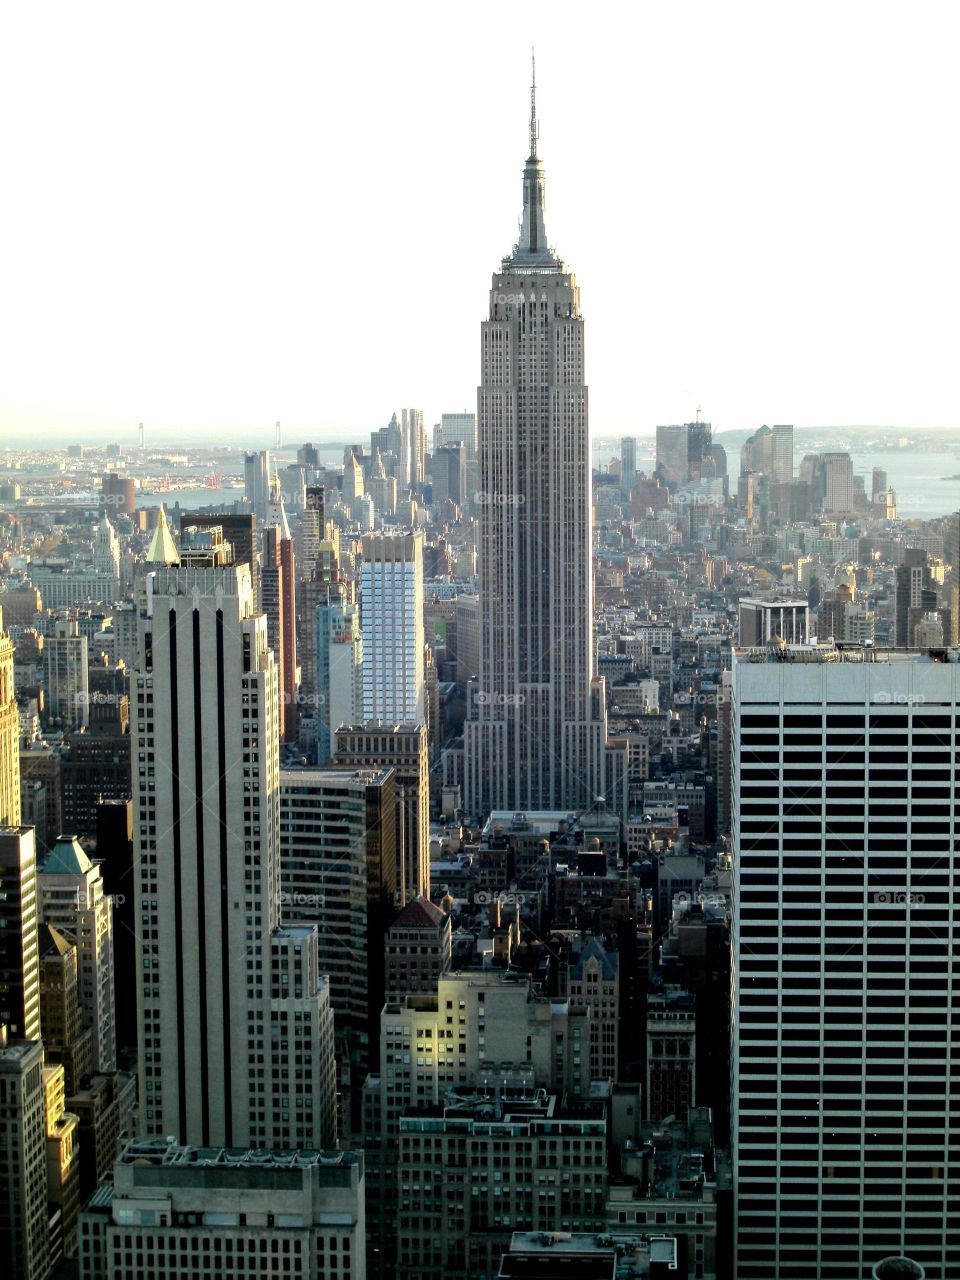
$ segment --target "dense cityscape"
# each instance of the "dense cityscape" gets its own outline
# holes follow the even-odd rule
[[[0,469],[0,1252],[21,1280],[192,1280],[217,1275],[335,1280],[621,1280],[949,1280],[960,1275],[960,1012],[957,736],[960,732],[960,433],[757,425],[751,432],[715,430],[694,404],[651,434],[590,436],[585,367],[586,326],[575,276],[550,245],[533,88],[518,240],[494,272],[481,331],[477,404],[428,423],[422,410],[389,406],[367,439],[286,440],[278,422],[256,448],[152,440],[148,422],[118,441],[3,450]]]

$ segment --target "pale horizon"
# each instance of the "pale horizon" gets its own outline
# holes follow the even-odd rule
[[[0,447],[74,440],[133,443],[141,420],[149,441],[271,446],[277,418],[287,442],[360,437],[406,404],[424,409],[428,427],[443,413],[475,408],[480,331],[492,275],[516,238],[526,144],[530,44],[535,42],[547,233],[581,286],[592,436],[651,435],[658,423],[692,420],[698,408],[719,433],[773,423],[957,430],[953,370],[960,331],[955,302],[960,276],[952,122],[960,116],[960,88],[952,63],[960,22],[953,6],[870,4],[809,4],[799,12],[753,3],[642,9],[615,19],[566,4],[506,5],[496,0],[472,23],[441,5],[331,13],[296,3],[266,12],[241,6],[172,4],[154,12],[117,4],[8,14],[0,103],[16,126],[4,144],[8,199],[0,218],[4,258],[0,321]]]

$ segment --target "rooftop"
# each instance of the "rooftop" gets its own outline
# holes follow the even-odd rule
[[[40,868],[42,874],[82,875],[93,869],[93,864],[83,849],[77,837],[69,834],[62,834],[58,838],[46,860]]]
[[[313,1166],[348,1166],[357,1164],[359,1158],[356,1152],[343,1150],[273,1149],[206,1147],[182,1146],[170,1139],[132,1140],[119,1156],[119,1163],[158,1166],[193,1167],[298,1168]]]
[[[917,663],[925,665],[936,663],[960,663],[960,649],[934,649],[920,650],[898,649],[878,649],[871,646],[841,645],[830,643],[801,645],[777,644],[749,647],[734,646],[734,656],[738,663],[849,663],[862,664],[885,663]]]

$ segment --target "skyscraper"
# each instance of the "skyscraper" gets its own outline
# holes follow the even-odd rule
[[[427,730],[424,722],[396,723],[370,721],[363,724],[342,727],[334,732],[336,749],[332,763],[362,769],[391,769],[395,770],[397,877],[398,893],[401,904],[429,891],[429,775]]]
[[[61,720],[68,729],[89,724],[88,655],[88,641],[86,635],[80,633],[77,618],[56,620],[52,635],[47,636],[43,651],[46,683],[46,714],[49,720]]]
[[[736,651],[732,684],[732,838],[735,864],[732,951],[732,1116],[738,1280],[861,1280],[881,1258],[902,1254],[923,1265],[930,1280],[956,1275],[960,1226],[955,1134],[960,1128],[957,1048],[960,1038],[954,934],[960,891],[954,863],[957,762],[955,713],[960,697],[960,664],[907,653],[791,646],[772,653]]]
[[[244,478],[245,498],[258,523],[262,525],[266,518],[270,494],[270,456],[268,451],[260,451],[244,455]]]
[[[335,1079],[328,981],[318,973],[316,928],[279,927],[279,691],[276,665],[268,646],[266,617],[253,613],[249,567],[159,569],[155,574],[141,643],[142,665],[135,678],[134,749],[142,761],[135,781],[138,946],[141,1122],[145,1131],[209,1145],[322,1148],[335,1138]]]
[[[43,1048],[39,1040],[8,1042],[6,1027],[0,1022],[0,1149],[3,1153],[3,1176],[0,1180],[0,1248],[8,1261],[9,1273],[19,1280],[45,1280],[50,1268],[50,1253],[43,1078]]]
[[[602,776],[605,724],[590,696],[593,667],[593,588],[591,531],[591,481],[584,360],[584,326],[575,278],[548,245],[544,221],[544,171],[539,157],[534,84],[531,90],[529,153],[523,174],[523,215],[519,241],[493,277],[487,318],[481,326],[481,384],[478,390],[480,617],[479,678],[473,692],[465,734],[465,809],[474,817],[494,809],[586,808]]]
[[[477,421],[475,413],[465,411],[460,413],[445,413],[441,415],[441,423],[434,425],[433,442],[434,453],[445,447],[459,443],[463,444],[468,462],[476,457],[477,447]]]
[[[351,1129],[358,1129],[360,1089],[367,1072],[379,1066],[379,1022],[384,1000],[384,934],[396,902],[396,808],[394,774],[391,769],[324,768],[280,771],[281,863],[282,914],[285,921],[318,925],[320,969],[329,976],[339,1061],[349,1063],[350,1106],[344,1101],[341,1113],[346,1123],[353,1110]]]
[[[355,723],[363,719],[363,649],[359,607],[346,598],[346,584],[332,583],[316,608],[315,634],[316,638],[315,693],[317,732],[317,763],[326,764],[335,749],[335,732],[342,725]]]
[[[823,509],[825,513],[840,515],[852,513],[854,508],[854,492],[852,460],[849,453],[837,451],[822,454],[824,481]]]
[[[15,692],[13,675],[14,647],[8,635],[3,629],[3,613],[0,609],[0,827],[18,827],[20,822],[19,715]]]
[[[268,506],[267,523],[262,535],[261,605],[268,618],[268,638],[277,663],[281,701],[281,721],[283,740],[295,740],[297,725],[296,680],[297,657],[294,546],[279,485],[275,482],[271,489],[271,500]]]
[[[84,1025],[92,1031],[93,1070],[100,1072],[114,1071],[117,1065],[112,903],[104,892],[103,880],[98,866],[91,862],[76,837],[60,836],[37,875],[40,920],[44,925],[52,926],[78,948],[79,996]]]
[[[409,462],[401,461],[401,481],[404,477],[404,468],[406,465],[406,484],[412,486],[423,484],[424,479],[426,450],[426,440],[423,411],[415,409],[403,409],[401,416],[402,447],[404,456]]]
[[[40,989],[35,841],[33,829],[28,827],[7,827],[0,830],[0,1024],[8,1025],[11,1037],[37,1041],[40,1037]]]
[[[773,470],[772,479],[778,483],[790,483],[793,479],[794,435],[793,425],[780,425],[773,426]]]
[[[625,437],[621,440],[620,463],[620,483],[621,493],[628,498],[636,483],[637,473],[637,442],[635,437]]]
[[[421,721],[425,719],[423,597],[423,536],[420,532],[394,535],[371,535],[363,539],[359,578],[361,620],[363,631],[363,669],[364,717],[369,720],[402,721]]]

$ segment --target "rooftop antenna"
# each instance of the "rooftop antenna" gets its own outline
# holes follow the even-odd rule
[[[142,450],[144,446],[144,427],[142,421],[138,426],[138,430],[139,448]]]
[[[530,132],[530,158],[534,160],[537,156],[537,146],[539,133],[536,115],[536,90],[535,67],[535,48],[531,47],[532,70],[531,93]]]
[[[700,406],[698,406],[696,412],[696,423],[700,423],[700,417],[702,410]]]
[[[276,433],[275,447],[278,451],[281,447],[281,430],[280,423],[278,420],[275,425]]]

